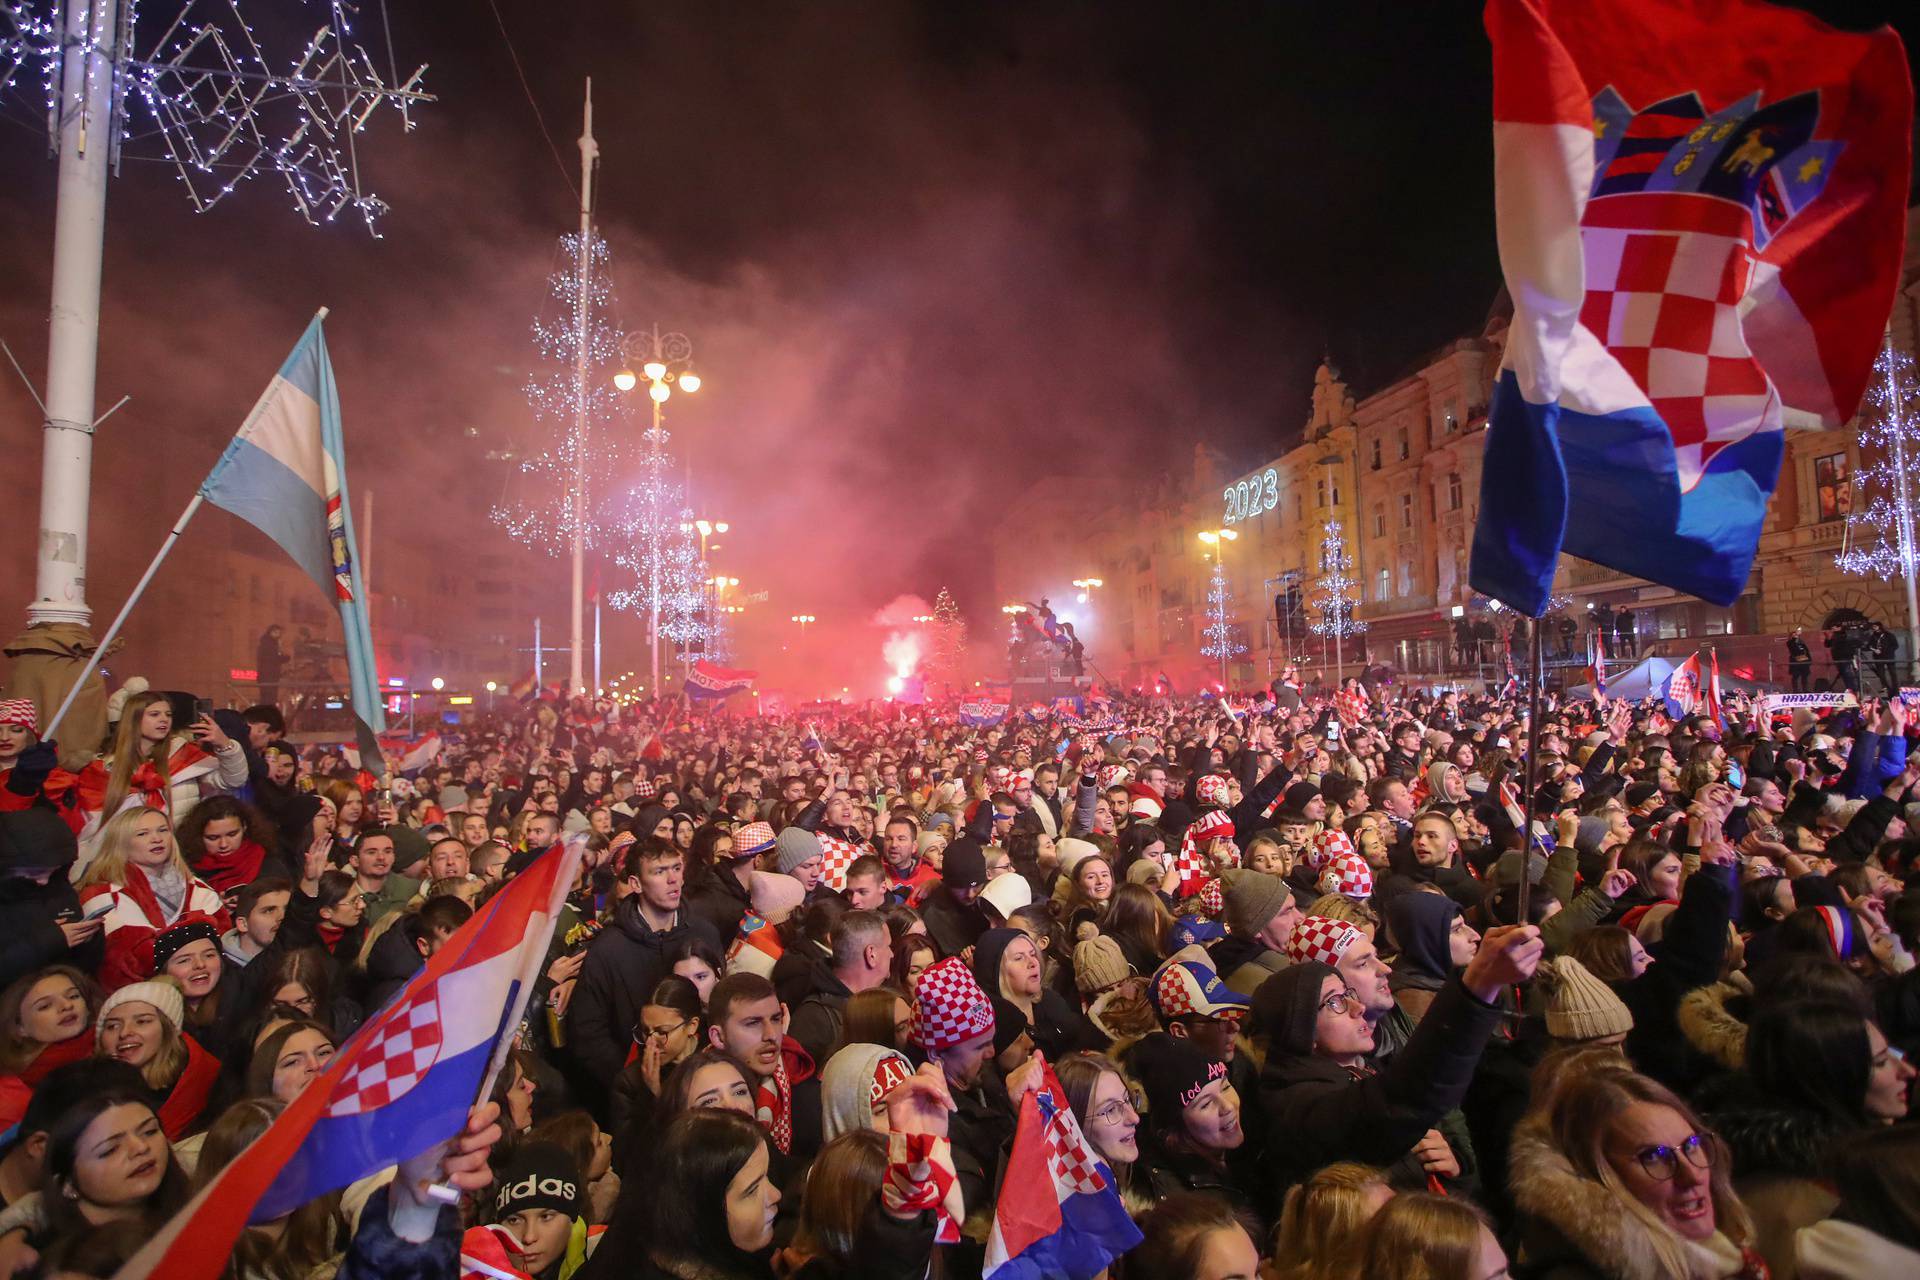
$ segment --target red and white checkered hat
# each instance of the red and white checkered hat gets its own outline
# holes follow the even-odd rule
[[[915,1042],[928,1051],[941,1051],[994,1031],[995,1021],[991,1003],[962,958],[955,956],[938,962],[923,971],[914,987],[915,998],[912,1020],[912,1036]]]
[[[1210,919],[1219,919],[1225,912],[1224,889],[1221,880],[1217,877],[1206,881],[1194,898],[1201,909]]]
[[[1125,766],[1116,763],[1106,766],[1100,770],[1098,777],[1100,785],[1104,788],[1119,785],[1124,785],[1129,779],[1130,775]]]
[[[1357,927],[1349,923],[1320,916],[1307,916],[1295,927],[1287,941],[1285,951],[1293,962],[1316,961],[1336,967],[1340,957],[1363,936]]]
[[[657,796],[657,789],[651,778],[643,774],[638,774],[634,779],[634,785],[635,789],[634,798],[642,800],[651,800]]]
[[[0,700],[0,724],[11,724],[24,727],[37,737],[38,733],[36,704],[28,699]]]
[[[735,856],[757,856],[774,847],[776,836],[769,823],[763,822],[752,822],[738,829],[734,835]]]
[[[1317,882],[1317,887],[1321,893],[1335,893],[1356,901],[1363,901],[1371,897],[1374,887],[1372,872],[1362,857],[1349,853],[1334,858],[1322,872]]]
[[[1199,803],[1217,806],[1224,806],[1228,798],[1228,780],[1217,774],[1207,774],[1200,777],[1195,784],[1195,797]]]
[[[1357,854],[1355,847],[1345,832],[1337,828],[1329,828],[1316,835],[1306,859],[1310,868],[1316,871],[1324,870],[1330,863],[1343,857]]]
[[[976,763],[984,763],[989,759],[989,754],[986,748],[982,747],[974,749],[973,758]]]

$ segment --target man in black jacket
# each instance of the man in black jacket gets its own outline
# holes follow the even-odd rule
[[[793,1008],[790,1035],[818,1063],[825,1063],[839,1041],[846,1005],[853,994],[884,984],[890,976],[893,953],[887,922],[876,911],[854,911],[841,915],[833,930],[830,962],[817,962],[812,973],[812,987]]]
[[[735,940],[743,917],[751,908],[751,879],[757,860],[775,847],[775,835],[769,823],[755,822],[741,827],[730,836],[720,836],[730,851],[723,853],[718,842],[713,847],[713,860],[700,874],[700,878],[687,895],[689,911],[694,918],[705,921],[717,934],[723,953]]]
[[[104,958],[103,919],[82,921],[76,891],[69,882],[67,871],[78,855],[74,833],[54,809],[38,804],[18,812],[0,812],[0,989],[44,965],[65,963],[89,973],[97,972]]]
[[[956,956],[975,941],[990,925],[975,900],[986,879],[984,854],[978,842],[964,835],[952,843],[945,852],[941,885],[930,891],[922,908],[922,917],[928,932],[943,957]]]
[[[618,888],[623,892],[610,920],[590,945],[571,1001],[569,1021],[570,1047],[592,1078],[609,1088],[628,1058],[640,1010],[657,981],[670,970],[669,954],[684,942],[699,939],[718,950],[719,940],[711,925],[681,909],[685,859],[676,845],[646,836],[626,850]]]

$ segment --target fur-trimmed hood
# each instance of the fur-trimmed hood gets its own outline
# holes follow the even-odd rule
[[[1557,1259],[1568,1262],[1576,1254],[1599,1273],[1616,1280],[1674,1280],[1661,1270],[1655,1228],[1621,1206],[1609,1189],[1578,1174],[1534,1120],[1516,1128],[1511,1153],[1511,1189],[1517,1207],[1528,1220],[1520,1256],[1523,1272]],[[1740,1275],[1747,1263],[1739,1247],[1718,1232],[1707,1243],[1680,1242],[1689,1263],[1685,1280],[1722,1280]]]
[[[1748,1028],[1741,1015],[1746,1011],[1748,993],[1734,984],[1722,982],[1689,991],[1682,999],[1677,1015],[1679,1027],[1691,1047],[1724,1069],[1738,1071],[1745,1067],[1745,1047]]]

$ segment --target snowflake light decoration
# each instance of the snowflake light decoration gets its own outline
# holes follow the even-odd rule
[[[1835,559],[1840,570],[1853,576],[1875,576],[1884,581],[1913,575],[1916,563],[1914,513],[1920,497],[1914,490],[1913,464],[1915,451],[1920,449],[1920,383],[1916,382],[1913,359],[1889,345],[1880,353],[1862,405],[1859,441],[1861,459],[1852,479],[1858,496],[1854,510],[1846,516],[1843,549]]]
[[[410,132],[412,105],[434,100],[420,89],[425,63],[402,81],[389,51],[389,72],[384,78],[353,31],[360,7],[351,0],[300,0],[308,11],[322,16],[293,56],[271,54],[262,44],[241,0],[182,0],[169,22],[142,21],[140,0],[88,5],[85,30],[74,34],[92,76],[103,64],[112,76],[113,117],[104,128],[116,172],[125,143],[157,137],[196,210],[206,212],[249,180],[267,173],[280,175],[301,215],[316,226],[352,210],[376,236],[376,222],[389,206],[364,184],[355,140],[383,106],[394,108]],[[86,82],[68,92],[61,77],[69,34],[61,30],[59,0],[0,0],[0,95],[14,86],[30,68],[39,67],[49,120],[56,126],[86,111]],[[132,104],[138,104],[152,128],[134,129]]]

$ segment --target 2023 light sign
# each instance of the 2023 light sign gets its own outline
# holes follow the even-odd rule
[[[1249,477],[1227,487],[1223,492],[1225,503],[1223,523],[1229,525],[1255,517],[1265,511],[1274,510],[1278,503],[1278,478],[1276,469],[1270,467],[1264,473]]]

